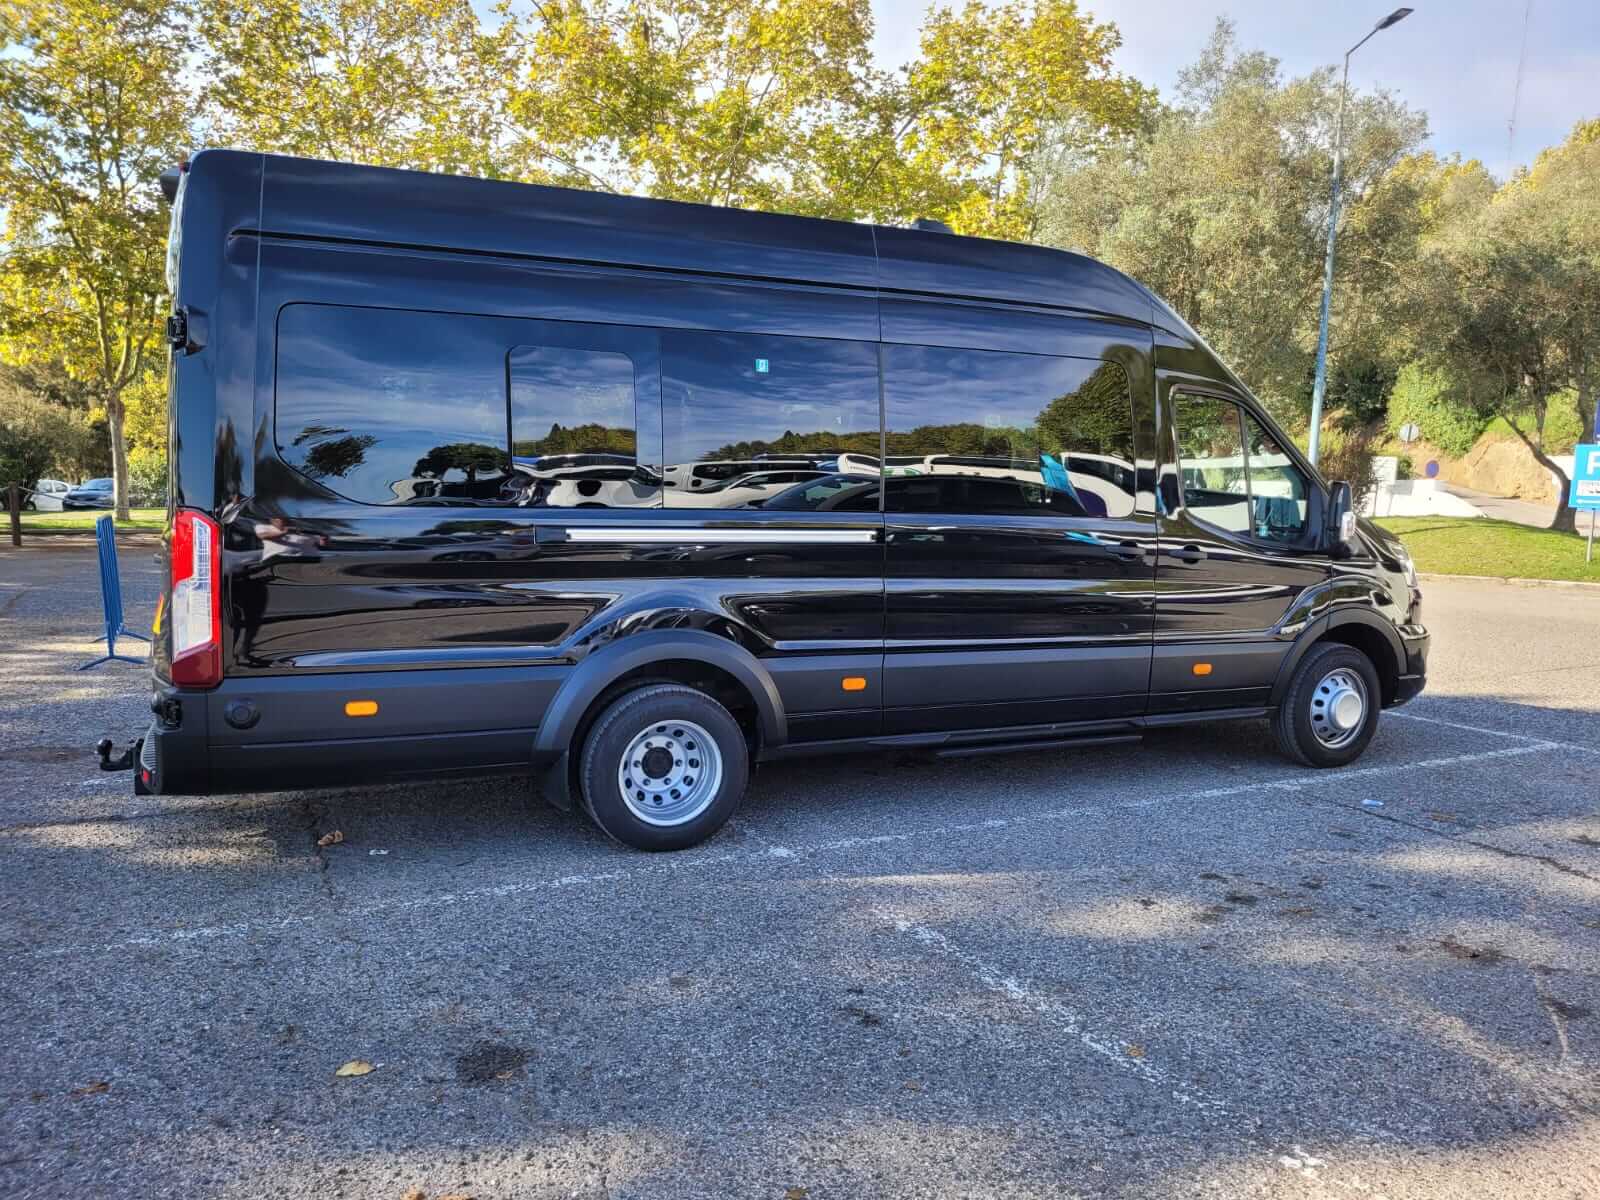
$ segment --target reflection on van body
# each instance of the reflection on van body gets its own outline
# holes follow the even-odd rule
[[[1324,482],[1184,321],[1139,283],[1077,254],[951,235],[234,152],[205,151],[174,176],[171,520],[164,622],[153,651],[156,717],[139,746],[136,788],[179,795],[492,772],[534,772],[540,793],[631,846],[669,850],[711,837],[738,804],[753,765],[800,755],[915,748],[960,753],[1134,740],[1151,726],[1223,717],[1267,720],[1275,745],[1299,762],[1328,767],[1355,759],[1375,733],[1379,711],[1421,690],[1427,646],[1415,576],[1401,544],[1368,524],[1346,533],[1348,490]]]

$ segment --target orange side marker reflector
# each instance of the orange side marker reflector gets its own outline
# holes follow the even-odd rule
[[[1192,668],[1193,674],[1197,676],[1209,676],[1212,672],[1212,664],[1205,662],[1194,663]]]
[[[846,677],[842,680],[842,689],[848,692],[852,692],[865,690],[867,683],[865,677],[852,676]]]
[[[349,717],[369,717],[377,714],[379,705],[376,701],[368,700],[353,700],[346,702],[344,709],[345,715]]]

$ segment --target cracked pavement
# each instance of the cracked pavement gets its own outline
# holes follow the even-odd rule
[[[1424,607],[1436,638],[1429,692],[1386,720],[1366,757],[1343,772],[1309,772],[1276,759],[1259,724],[1165,732],[1139,746],[940,762],[865,758],[764,770],[735,822],[708,845],[670,857],[628,853],[572,818],[529,803],[520,780],[210,798],[132,797],[129,777],[95,771],[93,741],[143,729],[143,670],[114,663],[83,674],[98,608],[93,553],[89,548],[0,550],[0,759],[6,767],[0,838],[0,1189],[15,1197],[227,1196],[726,1197],[1600,1196],[1600,596],[1581,591],[1430,581]],[[122,561],[130,625],[148,621],[156,587],[147,549],[127,546]],[[335,1076],[352,1059],[375,1066],[364,1076]]]

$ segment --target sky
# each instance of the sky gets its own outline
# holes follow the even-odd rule
[[[1578,119],[1600,115],[1600,4],[1595,0],[1531,0],[1525,64],[1514,139],[1508,159],[1508,130],[1528,0],[1411,0],[1412,15],[1369,41],[1351,59],[1351,86],[1388,89],[1428,114],[1433,150],[1479,159],[1501,179],[1513,163],[1528,163],[1540,149],[1563,140]],[[1241,50],[1260,50],[1279,58],[1286,75],[1301,75],[1320,65],[1337,64],[1348,49],[1397,4],[1397,0],[1346,0],[1344,4],[1286,0],[1079,0],[1080,9],[1118,26],[1125,42],[1117,57],[1119,69],[1171,96],[1179,69],[1195,59],[1219,14],[1235,20]],[[896,66],[913,56],[926,0],[872,0],[878,32],[874,48],[881,66]]]

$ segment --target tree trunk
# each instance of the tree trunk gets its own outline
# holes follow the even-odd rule
[[[1563,532],[1576,532],[1575,511],[1567,505],[1571,483],[1566,473],[1542,448],[1543,415],[1541,410],[1539,422],[1540,441],[1536,443],[1525,434],[1513,417],[1503,412],[1498,412],[1540,465],[1544,467],[1556,478],[1558,485],[1558,495],[1550,529]]]
[[[128,459],[125,432],[125,412],[120,389],[107,394],[106,406],[114,485],[115,520],[125,524],[130,518],[130,505]]]

